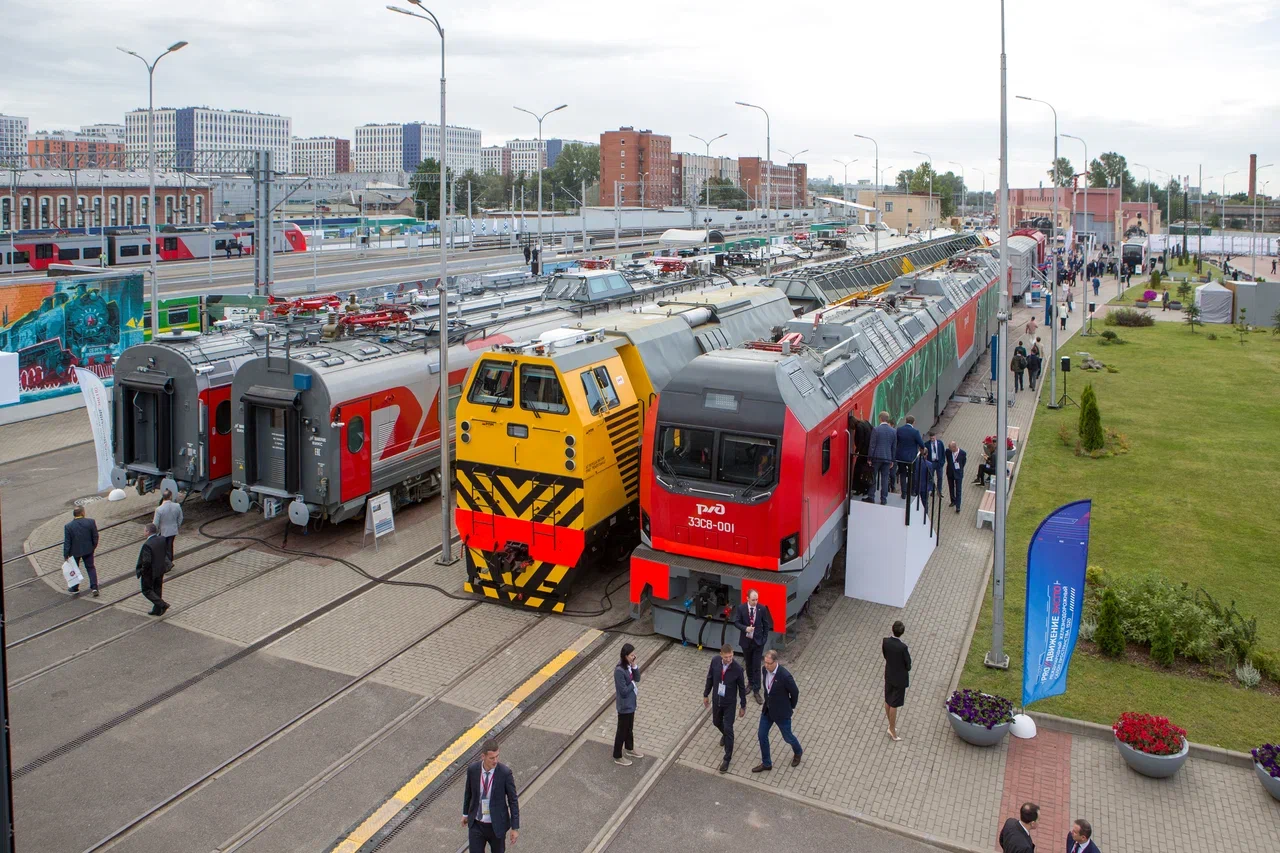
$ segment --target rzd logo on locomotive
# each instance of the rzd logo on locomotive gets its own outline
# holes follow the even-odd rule
[[[724,516],[726,512],[726,507],[722,504],[705,504],[697,503],[696,510],[698,515],[711,514]]]

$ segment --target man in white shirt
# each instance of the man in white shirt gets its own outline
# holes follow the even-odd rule
[[[468,827],[468,839],[469,853],[483,853],[487,844],[491,853],[504,853],[509,829],[509,843],[516,843],[520,826],[518,795],[511,768],[498,762],[499,744],[491,739],[482,746],[481,760],[473,763],[468,768],[464,793],[462,825]]]

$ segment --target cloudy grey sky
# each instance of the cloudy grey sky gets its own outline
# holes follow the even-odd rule
[[[534,122],[511,106],[542,110],[569,103],[546,123],[546,135],[595,140],[600,131],[627,124],[671,135],[674,150],[703,150],[689,135],[729,134],[712,151],[741,157],[765,153],[764,116],[733,104],[737,99],[761,104],[771,112],[774,152],[806,150],[811,176],[844,175],[835,159],[858,158],[849,178],[871,178],[873,149],[853,132],[879,139],[881,166],[909,167],[930,152],[939,171],[967,166],[969,186],[995,188],[998,173],[999,7],[997,0],[803,3],[657,1],[641,5],[581,0],[514,2],[429,0],[448,32],[449,121],[482,129],[485,145],[536,134]],[[180,38],[191,45],[162,62],[157,73],[156,106],[205,105],[289,114],[296,135],[351,135],[357,123],[438,118],[439,39],[427,24],[385,11],[383,0],[309,0],[302,2],[159,0],[3,0],[6,25],[0,112],[30,117],[32,131],[122,120],[125,111],[147,103],[143,64],[114,50],[119,44],[152,56]],[[1057,106],[1060,130],[1087,139],[1091,157],[1109,149],[1167,173],[1217,175],[1237,168],[1226,188],[1243,190],[1249,154],[1280,162],[1275,143],[1280,116],[1280,3],[1275,0],[1079,0],[1066,4],[1009,0],[1007,14],[1011,185],[1040,184],[1051,158],[1052,120],[1047,108],[1012,99],[1016,93],[1042,98]],[[1083,166],[1080,143],[1063,139],[1061,153]],[[1273,195],[1280,186],[1279,165],[1270,173]]]

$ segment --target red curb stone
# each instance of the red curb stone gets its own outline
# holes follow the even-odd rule
[[[999,820],[995,830],[996,836],[1007,817],[1017,817],[1022,803],[1029,801],[1039,805],[1039,820],[1031,835],[1038,849],[1051,850],[1063,845],[1071,824],[1070,805],[1071,735],[1041,728],[1034,739],[1026,740],[1009,737],[1009,742]],[[994,848],[999,849],[998,839]]]

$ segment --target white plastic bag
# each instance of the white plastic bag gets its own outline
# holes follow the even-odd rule
[[[77,586],[83,582],[84,578],[78,565],[74,558],[69,558],[62,564],[62,572],[66,581],[69,590]]]

